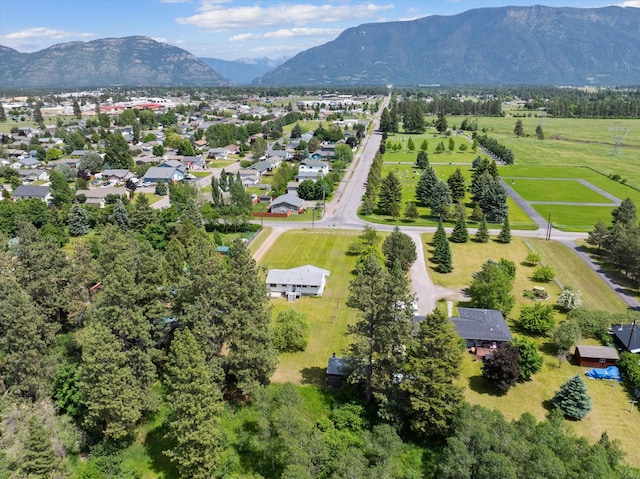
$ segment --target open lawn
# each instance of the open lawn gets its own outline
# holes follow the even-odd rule
[[[240,158],[231,158],[233,159],[223,160],[214,160],[209,162],[209,167],[212,168],[225,168],[230,165],[240,160],[238,159]]]
[[[356,312],[345,305],[351,273],[355,266],[356,258],[345,254],[350,243],[357,240],[360,231],[314,230],[302,230],[283,233],[265,255],[261,264],[268,269],[273,268],[285,269],[310,264],[329,270],[330,274],[323,297],[303,297],[292,303],[287,302],[284,298],[271,300],[274,318],[283,309],[291,308],[304,313],[310,322],[311,332],[309,344],[305,352],[281,354],[278,368],[271,380],[278,382],[292,381],[297,383],[323,385],[328,358],[334,353],[340,355],[349,342],[345,335],[348,324],[354,320]]]
[[[466,135],[453,135],[454,145],[454,151],[449,151],[449,137],[440,134],[433,128],[428,128],[424,134],[406,134],[402,132],[389,135],[386,142],[386,152],[384,156],[384,162],[415,162],[418,153],[421,149],[422,141],[427,140],[427,147],[426,151],[430,162],[436,164],[462,163],[471,164],[473,160],[480,153],[471,151],[472,143]],[[442,142],[446,150],[444,152],[436,153],[437,145]],[[415,147],[412,152],[408,146],[409,138],[413,141]],[[462,144],[466,145],[468,149],[464,152],[459,149]]]
[[[509,117],[494,118],[482,117],[477,120],[479,128],[487,128],[487,134],[502,142],[515,153],[515,165],[584,166],[592,167],[606,175],[617,174],[634,186],[640,188],[640,161],[638,161],[640,150],[640,120],[610,119],[572,119],[546,118],[542,126],[545,136],[545,140],[536,140],[535,129],[540,122],[539,118],[522,118],[526,138],[516,138],[513,131],[517,118]],[[621,135],[623,131],[615,128],[627,128],[620,154],[613,155],[614,134]]]
[[[582,206],[568,205],[546,204],[533,204],[531,205],[543,218],[548,219],[550,211],[551,213],[551,222],[553,226],[561,230],[587,232],[591,231],[600,218],[606,224],[611,225],[611,212],[615,206],[608,207],[600,206]]]
[[[546,241],[542,239],[530,238],[525,240],[532,249],[541,255],[543,263],[551,266],[556,273],[558,282],[563,286],[571,286],[583,292],[583,302],[586,307],[615,312],[627,310],[626,306],[613,291],[604,284],[597,275],[564,244],[554,241]]]
[[[522,197],[528,201],[563,202],[598,203],[611,203],[611,200],[592,190],[586,186],[574,180],[540,180],[514,179],[506,182]]]

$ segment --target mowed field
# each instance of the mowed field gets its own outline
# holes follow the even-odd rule
[[[280,355],[278,368],[271,380],[278,382],[290,382],[323,386],[328,359],[334,352],[340,356],[348,344],[347,325],[355,320],[357,311],[347,307],[345,303],[348,295],[348,285],[355,267],[356,257],[346,255],[348,245],[357,240],[360,231],[312,230],[298,230],[284,233],[279,237],[263,258],[260,265],[266,268],[286,269],[308,264],[329,270],[330,274],[323,297],[303,297],[293,302],[288,302],[283,298],[272,299],[273,317],[283,310],[289,308],[302,312],[309,320],[311,328],[310,341],[306,351],[297,353],[285,353]]]

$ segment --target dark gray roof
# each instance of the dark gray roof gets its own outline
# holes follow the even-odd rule
[[[12,195],[14,199],[29,198],[46,198],[49,193],[49,186],[32,186],[20,185],[13,191]]]
[[[282,195],[273,200],[271,204],[272,208],[282,204],[289,205],[300,208],[304,205],[304,200],[295,194],[289,193]]]
[[[326,373],[327,375],[331,375],[344,376],[347,370],[347,363],[345,358],[333,356],[329,358]]]
[[[464,308],[459,307],[458,312],[459,316],[451,318],[459,335],[464,339],[475,340],[498,341],[508,341],[512,339],[511,333],[507,325],[503,315],[500,311],[488,309]]]
[[[624,324],[626,325],[612,326],[613,333],[619,345],[632,353],[640,352],[640,327],[630,324]]]

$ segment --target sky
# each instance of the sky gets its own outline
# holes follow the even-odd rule
[[[231,60],[266,57],[270,58],[291,57],[299,52],[335,39],[345,29],[367,23],[411,20],[431,15],[453,15],[475,8],[513,5],[524,6],[539,4],[555,7],[595,8],[610,5],[640,7],[640,0],[374,0],[88,0],[0,0],[0,44],[24,52],[33,52],[58,43],[140,35],[183,48],[197,56]]]

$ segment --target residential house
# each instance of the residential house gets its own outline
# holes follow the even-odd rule
[[[287,193],[296,194],[297,197],[297,191],[300,184],[300,182],[288,182],[287,187]]]
[[[287,161],[291,160],[292,156],[290,152],[288,151],[283,149],[279,150],[275,150],[269,149],[266,154],[266,157],[275,157],[279,158],[283,161]]]
[[[274,168],[272,164],[272,163],[269,162],[265,160],[264,161],[260,161],[253,164],[248,167],[247,166],[247,170],[253,170],[257,171],[262,175],[270,171]]]
[[[130,195],[129,190],[124,187],[102,187],[88,190],[79,190],[76,192],[76,196],[83,195],[86,199],[86,204],[91,205],[98,205],[102,208],[104,208],[106,204],[106,200],[108,196],[116,195],[120,197],[124,196],[129,197]]]
[[[79,158],[77,159],[84,157],[88,150],[73,150],[70,155],[71,158]]]
[[[160,165],[149,168],[142,178],[142,180],[154,183],[161,182],[178,182],[184,180],[184,173],[183,169]]]
[[[322,296],[326,283],[327,278],[330,276],[330,271],[311,265],[305,265],[298,267],[284,270],[282,269],[272,269],[267,273],[266,282],[267,287],[272,295],[292,294],[297,297],[304,295]]]
[[[254,169],[241,169],[237,171],[240,176],[242,183],[245,187],[254,185],[258,184],[261,178],[261,173]]]
[[[221,160],[227,160],[230,153],[228,149],[226,148],[210,148],[207,152],[207,157],[210,159]]]
[[[193,171],[202,170],[206,168],[206,163],[202,156],[184,156],[182,160],[182,166],[185,171]]]
[[[37,186],[21,185],[16,188],[12,193],[12,198],[17,201],[23,199],[37,198],[44,202],[48,204],[53,198],[49,190],[49,186]]]
[[[100,178],[109,182],[113,184],[122,182],[126,182],[127,180],[135,177],[135,173],[127,169],[106,169],[101,172],[96,174],[96,178]]]
[[[288,193],[275,198],[272,202],[269,207],[271,213],[285,213],[289,211],[292,213],[302,213],[304,210],[304,200],[297,196],[297,194]]]
[[[622,324],[618,326],[615,325],[611,328],[615,342],[619,349],[633,353],[640,353],[640,327],[635,324]]]
[[[603,346],[576,345],[574,357],[579,366],[586,367],[605,368],[616,364],[619,357],[618,351],[615,348]]]
[[[23,182],[44,181],[49,181],[49,174],[46,170],[38,169],[19,169],[18,172],[20,178]]]
[[[324,161],[319,161],[308,159],[300,162],[297,177],[297,181],[303,181],[307,179],[310,179],[314,181],[325,176],[329,173],[329,163]]]
[[[329,152],[320,150],[317,150],[309,155],[309,159],[317,161],[328,160],[334,156]]]
[[[25,156],[18,159],[10,167],[17,170],[21,169],[36,168],[42,163],[36,159],[29,156]]]
[[[513,338],[502,313],[496,310],[475,308],[466,308],[458,307],[458,317],[452,317],[450,318],[454,325],[456,330],[460,337],[466,340],[466,344],[468,348],[486,348],[490,350],[496,349]]]

